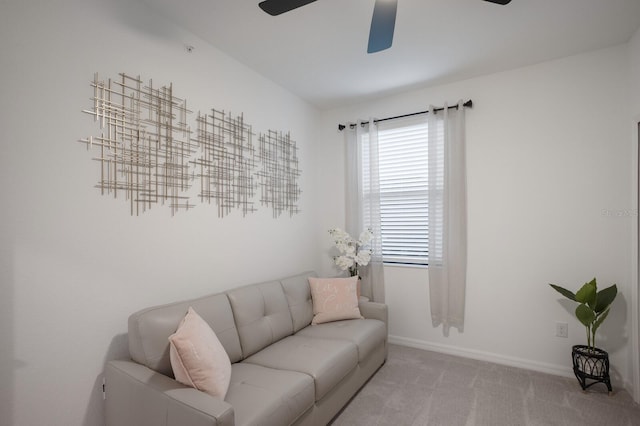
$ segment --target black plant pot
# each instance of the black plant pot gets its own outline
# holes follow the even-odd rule
[[[598,348],[581,345],[575,345],[572,349],[573,368],[574,373],[580,384],[583,390],[597,383],[605,383],[610,394],[612,391],[609,373],[609,358],[607,352]],[[593,381],[587,385],[587,380]]]

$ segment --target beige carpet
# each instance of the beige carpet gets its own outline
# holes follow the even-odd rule
[[[332,422],[332,426],[372,426],[381,425],[416,426],[420,425],[441,426],[575,426],[640,426],[640,408],[624,390],[612,382],[614,393],[609,397],[605,384],[597,384],[583,392],[575,378],[567,378],[400,346],[390,345],[389,356],[386,363]]]

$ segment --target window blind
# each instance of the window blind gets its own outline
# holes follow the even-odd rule
[[[427,123],[424,117],[407,119],[393,120],[379,124],[378,132],[382,250],[384,263],[393,263],[427,265],[428,260],[428,169]]]

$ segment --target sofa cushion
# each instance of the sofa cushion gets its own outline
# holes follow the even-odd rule
[[[357,346],[359,361],[363,361],[372,352],[377,348],[384,345],[386,340],[386,328],[384,323],[380,321],[372,319],[366,319],[357,321],[351,320],[339,321],[309,326],[299,331],[296,335],[313,338],[346,340],[352,342]]]
[[[311,293],[308,278],[317,276],[315,272],[305,272],[305,273],[286,278],[280,281],[289,305],[293,322],[293,329],[294,333],[310,324],[313,318],[313,307]]]
[[[309,280],[313,303],[313,310],[314,316],[311,324],[319,324],[333,321],[349,319],[357,319],[362,318],[358,305],[357,287],[358,277],[354,276],[349,278],[323,278],[309,277]]]
[[[169,336],[170,346],[170,359],[175,378],[178,382],[205,392],[220,399],[224,399],[228,388],[231,374],[231,364],[228,356],[214,332],[206,322],[190,307],[175,333]]]
[[[225,400],[234,407],[236,426],[260,425],[269,425],[278,426],[291,424],[314,404],[314,386],[313,379],[308,375],[292,371],[276,370],[245,362],[232,365],[231,382]]]
[[[288,304],[282,288],[279,282],[275,281],[241,287],[227,292],[237,327],[243,354],[245,358],[273,343],[293,333],[293,324]]]
[[[190,306],[204,319],[214,332],[225,349],[232,363],[241,360],[242,354],[240,343],[229,301],[226,294],[217,294],[186,301],[152,307],[136,312],[129,317],[129,331],[128,335],[130,355],[133,360],[165,375],[172,377],[173,373],[170,362],[168,337],[175,332]]]
[[[358,365],[358,351],[356,345],[352,342],[345,340],[312,338],[303,336],[293,335],[285,338],[269,346],[248,358],[244,362],[276,369],[294,371],[307,374],[314,379],[316,401],[320,400],[325,394],[333,388],[352,370]]]

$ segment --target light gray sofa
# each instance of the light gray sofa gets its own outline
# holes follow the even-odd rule
[[[110,361],[105,368],[106,391],[105,414],[107,426],[165,426],[326,425],[386,360],[387,353],[387,305],[367,301],[361,298],[359,306],[364,319],[339,321],[311,326],[313,313],[308,276],[317,276],[312,271],[280,280],[241,287],[222,293],[142,310],[129,317],[129,343],[131,360]],[[232,362],[231,382],[224,401],[174,381],[170,363],[168,337],[175,331],[190,305],[214,330]]]

